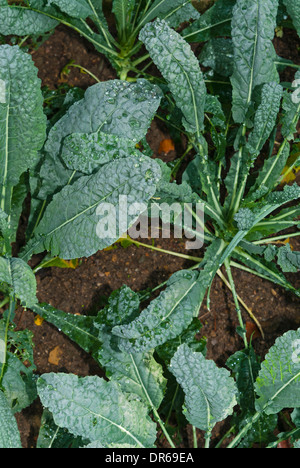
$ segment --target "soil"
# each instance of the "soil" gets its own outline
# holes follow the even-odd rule
[[[64,311],[77,314],[94,314],[103,306],[103,299],[108,297],[111,292],[125,284],[136,291],[153,288],[169,278],[172,273],[194,265],[189,261],[140,247],[131,246],[125,249],[118,245],[116,249],[102,251],[87,259],[83,259],[77,270],[53,268],[43,270],[37,274],[38,298],[40,302],[46,302]],[[93,46],[69,29],[60,26],[48,40],[31,54],[38,69],[43,84],[55,90],[62,82],[85,89],[96,82],[88,75],[81,73],[79,69],[72,68],[68,76],[61,77],[62,69],[72,60],[94,73],[102,82],[117,77],[105,58],[96,53]],[[278,336],[286,331],[300,327],[299,301],[292,295],[269,282],[235,269],[234,276],[239,294],[261,323],[265,334],[265,340],[260,334],[256,334],[253,344],[256,351],[262,358]],[[53,372],[74,373],[81,376],[94,375],[103,375],[94,360],[55,328],[45,322],[38,325],[32,311],[17,310],[16,321],[19,329],[29,328],[34,334],[34,358],[38,374]],[[228,357],[238,350],[243,348],[243,342],[235,331],[238,324],[234,303],[230,291],[220,279],[216,277],[211,292],[211,308],[209,312],[204,301],[199,315],[203,326],[200,335],[207,337],[208,358],[214,360],[219,366],[224,366]],[[42,410],[39,400],[17,416],[23,446],[27,448],[35,447],[39,429]],[[163,125],[155,120],[152,125],[147,137],[155,157],[160,157],[166,161],[172,160],[179,156],[178,150],[167,154],[159,154],[159,147],[162,140],[170,137]],[[291,31],[284,31],[284,37],[275,39],[274,43],[279,54],[300,64],[298,51],[299,41],[295,33]],[[172,251],[186,253],[184,241],[175,239],[158,239],[154,245]],[[223,434],[227,426],[223,423],[218,425],[214,432],[213,443]],[[296,287],[300,287],[300,275],[291,275],[290,280]],[[185,446],[190,446],[191,435],[188,431],[184,436]],[[286,81],[290,79],[294,72],[291,68],[286,70]],[[245,322],[251,322],[247,312],[243,311]],[[299,242],[292,240],[293,248],[300,248]],[[193,251],[192,255],[201,257],[202,253]]]

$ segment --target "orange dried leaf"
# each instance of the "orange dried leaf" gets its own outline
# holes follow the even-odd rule
[[[58,346],[56,346],[49,354],[48,361],[50,364],[58,366],[56,365],[58,365],[62,355],[62,351],[60,347]]]
[[[159,154],[163,153],[167,154],[170,152],[175,150],[175,147],[174,142],[170,139],[165,139],[161,141],[159,148]]]

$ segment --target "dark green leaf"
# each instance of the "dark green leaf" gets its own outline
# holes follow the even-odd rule
[[[175,99],[177,105],[184,115],[184,126],[188,132],[200,134],[200,131],[203,127],[206,89],[202,73],[197,60],[190,47],[182,37],[171,29],[164,20],[158,20],[145,26],[140,35],[140,38],[148,50],[154,62],[158,67],[166,80]]]
[[[208,41],[211,37],[222,36],[231,36],[231,30],[232,10],[237,0],[219,0],[210,8],[196,21],[189,27],[184,30],[182,34],[185,39],[190,42],[195,42]]]
[[[246,116],[248,109],[254,98],[254,91],[256,87],[268,82],[279,81],[279,76],[274,61],[274,56],[275,52],[272,42],[276,25],[276,19],[278,0],[237,0],[236,6],[234,7],[232,25],[232,35],[234,47],[234,72],[231,79],[233,90],[233,117],[236,122],[241,123],[245,121]]]

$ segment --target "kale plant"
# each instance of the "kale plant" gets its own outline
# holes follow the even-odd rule
[[[187,20],[196,19],[200,16],[189,0],[114,0],[112,8],[115,20],[115,27],[117,31],[116,38],[110,31],[103,10],[102,0],[33,0],[15,3],[1,0],[0,5],[0,34],[6,35],[27,36],[42,34],[52,30],[61,23],[73,29],[93,44],[97,51],[105,55],[118,72],[120,77],[124,79],[130,71],[140,73],[137,66],[147,60],[148,56],[138,54],[141,48],[141,44],[138,40],[139,32],[146,23],[156,18],[165,19],[171,27],[176,27]]]
[[[234,434],[227,447],[251,447],[255,443],[273,446],[289,437],[299,446],[300,368],[299,351],[300,331],[291,330],[278,339],[261,364],[248,339],[232,272],[233,268],[244,270],[279,285],[299,298],[300,291],[287,280],[285,273],[300,271],[300,254],[287,243],[278,248],[278,241],[300,235],[281,232],[298,226],[300,189],[297,184],[283,185],[286,178],[299,164],[296,135],[300,112],[300,100],[294,84],[300,79],[298,71],[292,84],[280,83],[278,68],[284,64],[276,55],[272,41],[277,24],[278,2],[273,0],[240,0],[230,2],[220,1],[181,34],[172,29],[166,17],[139,19],[140,38],[161,74],[160,86],[141,78],[133,82],[114,80],[93,85],[82,98],[78,93],[68,93],[58,118],[46,122],[39,79],[31,58],[17,47],[0,46],[1,200],[0,222],[1,236],[0,278],[8,306],[0,323],[0,410],[4,421],[0,430],[0,446],[9,447],[21,446],[13,413],[29,405],[38,394],[45,409],[38,447],[154,447],[158,425],[171,447],[175,447],[170,418],[175,412],[179,428],[188,423],[193,427],[194,443],[197,447],[197,429],[205,432],[205,446],[209,448],[213,426],[234,413],[229,434]],[[144,308],[143,302],[150,294],[136,293],[126,286],[112,293],[105,308],[94,317],[69,314],[37,301],[35,273],[44,266],[88,256],[115,243],[153,200],[170,203],[191,204],[202,203],[205,208],[204,237],[206,254],[192,269],[175,272],[163,286],[163,291]],[[44,374],[35,382],[30,333],[15,331],[13,320],[17,301],[57,327],[92,356],[105,371],[107,379],[61,374]],[[224,264],[236,308],[242,348],[228,360],[226,370],[205,358],[205,343],[194,338],[201,326],[197,318],[205,296],[210,293],[213,281]],[[170,122],[184,133],[195,156],[185,171],[182,183],[172,181],[173,171],[164,162],[152,159],[145,136],[160,106],[167,101],[172,111]],[[116,219],[117,233],[99,237],[98,229],[103,221],[97,207],[105,201],[120,211],[120,196],[125,195],[137,210]],[[26,244],[15,258],[12,251],[24,199],[30,192],[31,207],[26,236]],[[70,2],[33,2],[25,8],[11,9],[3,4],[7,15],[18,13],[45,20],[32,5],[42,3],[52,21],[49,9],[66,8],[71,17]],[[217,14],[229,3],[231,7],[230,19],[223,16],[226,37],[197,36],[207,20],[209,30],[217,29]],[[279,413],[286,408],[293,409],[291,431],[276,438],[274,434]],[[213,71],[204,77],[198,60],[187,41],[188,37],[207,42],[199,58]],[[212,93],[216,69],[230,92]],[[84,11],[88,18],[87,1],[72,2],[72,14]],[[297,29],[299,25],[297,2],[286,4]],[[34,270],[28,264],[34,254],[47,255]],[[227,62],[219,68],[225,50]]]

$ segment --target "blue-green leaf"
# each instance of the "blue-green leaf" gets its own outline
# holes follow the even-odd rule
[[[214,362],[206,359],[202,353],[195,353],[185,344],[180,346],[171,361],[169,369],[175,376],[177,381],[183,389],[185,394],[185,404],[184,413],[190,424],[202,430],[210,432],[216,423],[223,420],[228,416],[232,414],[233,409],[237,402],[236,397],[237,390],[234,380],[226,369],[218,368]]]
[[[48,206],[42,219],[35,232],[35,236],[23,252],[22,257],[28,259],[34,253],[40,252],[46,249],[56,256],[65,259],[72,259],[89,256],[111,245],[123,235],[145,209],[145,204],[154,194],[156,190],[156,184],[160,178],[160,169],[155,161],[141,155],[139,158],[131,157],[121,159],[107,164],[93,175],[80,177],[73,185],[66,186],[54,196],[52,201]],[[135,203],[140,204],[134,206],[135,212],[127,213],[122,206],[122,196],[126,196],[127,207]],[[109,203],[110,213],[106,212]]]
[[[64,138],[74,133],[89,134],[101,131],[105,133],[114,135],[134,141],[136,143],[140,141],[146,134],[159,105],[162,95],[160,89],[145,80],[138,80],[137,83],[129,83],[125,81],[112,80],[97,84],[91,87],[86,91],[84,99],[74,104],[68,111],[51,129],[45,146],[46,150],[50,155],[57,156],[60,152],[62,142]]]
[[[89,377],[83,378],[70,374],[50,374],[43,374],[38,381],[38,392],[43,406],[49,409],[57,426],[63,427],[76,436],[82,437],[91,441],[100,441],[103,445],[110,444],[130,444],[139,448],[152,447],[156,437],[156,424],[148,417],[146,407],[139,401],[129,398],[121,392],[119,386],[113,382],[108,382],[98,377]]]
[[[5,210],[5,204],[9,204],[9,187],[17,185],[21,174],[36,163],[38,157],[38,153],[44,142],[46,135],[46,118],[43,112],[43,100],[40,88],[40,81],[37,77],[37,71],[30,55],[23,52],[16,46],[2,45],[0,49],[0,163],[0,185],[2,193],[2,201],[1,208]]]
[[[175,99],[177,105],[184,115],[184,126],[188,132],[199,134],[203,127],[206,89],[202,73],[198,62],[190,47],[184,39],[177,33],[172,30],[165,21],[157,20],[152,23],[147,24],[140,34],[140,38],[148,50],[154,62],[158,67],[166,80]]]
[[[274,60],[275,51],[272,42],[276,25],[276,17],[278,0],[237,0],[236,6],[234,7],[232,25],[232,36],[234,47],[234,72],[231,79],[233,90],[233,117],[236,122],[241,123],[245,121],[247,112],[254,99],[254,91],[256,87],[268,82],[279,81],[279,77]]]
[[[36,281],[35,276],[31,268],[24,261],[19,258],[10,258],[0,257],[0,281],[4,282],[11,286],[13,294],[22,301],[22,303],[28,307],[30,307],[37,302],[36,293]]]
[[[1,422],[0,429],[0,448],[4,449],[13,448],[22,448],[21,444],[20,435],[18,429],[17,423],[13,414],[2,391],[0,391],[0,418]]]
[[[89,16],[93,14],[93,10],[92,10],[88,0],[48,0],[47,6],[51,6],[53,4],[60,8],[61,11],[67,14],[72,17],[77,18],[81,18],[85,19]]]
[[[300,406],[300,328],[296,331],[289,331],[276,340],[275,344],[271,347],[262,364],[260,372],[255,385],[256,391],[259,398],[256,403],[256,407],[258,411],[263,411],[269,414],[274,414],[279,412],[285,408],[295,408]]]
[[[59,24],[56,20],[39,13],[18,5],[13,5],[7,6],[6,0],[3,1],[5,6],[1,6],[0,11],[0,34],[7,35],[15,35],[20,36],[42,34],[55,28]]]

